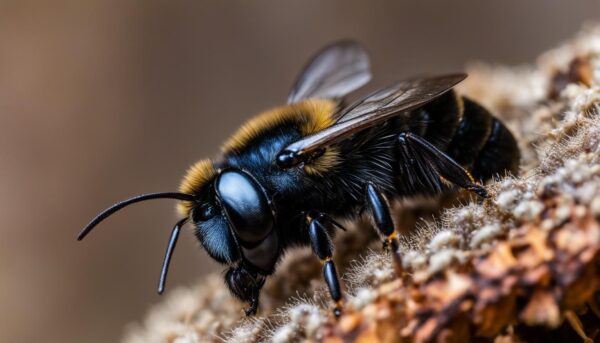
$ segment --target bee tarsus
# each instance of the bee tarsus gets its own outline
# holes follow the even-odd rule
[[[247,316],[251,316],[256,314],[257,313],[259,302],[257,297],[256,299],[254,299],[250,302],[250,306],[244,310],[245,315]]]
[[[331,298],[336,304],[335,309],[339,309],[339,304],[343,297],[336,269],[333,260],[333,245],[331,239],[330,234],[338,224],[333,222],[325,214],[319,214],[314,217],[307,217],[308,225],[308,231],[313,252],[323,263],[323,271],[324,279],[328,287]]]
[[[374,225],[382,239],[384,249],[389,250],[393,258],[393,267],[398,277],[402,277],[405,274],[402,266],[401,252],[399,250],[399,243],[397,233],[390,211],[390,207],[384,195],[379,190],[376,185],[369,181],[366,188],[366,205],[369,209],[375,225]]]

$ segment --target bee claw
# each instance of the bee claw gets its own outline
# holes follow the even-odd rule
[[[258,306],[258,302],[257,300],[253,300],[250,305],[250,307],[246,308],[244,311],[246,316],[248,317],[256,314],[257,312]]]
[[[389,241],[387,240],[383,240],[382,243],[382,247],[384,251],[385,251],[389,250],[390,244],[389,246]]]
[[[252,316],[256,314],[257,310],[256,308],[249,307],[244,310],[246,316],[248,317]]]
[[[489,198],[489,195],[487,191],[483,186],[475,185],[469,189],[474,192],[479,196],[483,198]]]

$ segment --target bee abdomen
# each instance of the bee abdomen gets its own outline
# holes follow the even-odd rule
[[[462,97],[464,109],[456,130],[446,150],[447,154],[464,167],[470,170],[476,179],[486,180],[494,176],[502,176],[508,173],[517,174],[520,156],[517,143],[510,131],[484,107],[466,97]]]
[[[464,105],[464,109],[462,117],[457,129],[446,151],[448,155],[452,157],[457,162],[466,168],[470,169],[490,137],[492,130],[493,117],[486,109],[470,99],[463,97],[462,100]]]
[[[492,118],[491,129],[491,133],[487,141],[479,153],[472,168],[472,173],[475,178],[485,180],[495,176],[504,176],[506,173],[517,174],[520,160],[520,152],[516,141],[511,132],[496,118]]]
[[[461,121],[463,112],[463,103],[461,98],[454,90],[450,90],[443,95],[424,106],[421,110],[426,119],[426,128],[424,134],[412,131],[420,135],[428,141],[440,149],[445,150],[448,146],[451,139],[455,134]]]
[[[450,157],[455,162],[471,172],[472,176],[479,180],[484,181],[494,176],[503,176],[509,173],[517,174],[520,156],[516,141],[510,131],[484,107],[467,98],[459,96],[453,91],[449,91],[421,108],[414,111],[404,121],[400,121],[399,129],[420,136]],[[418,147],[406,143],[398,148],[399,165],[397,171],[398,193],[407,196],[419,194],[436,195],[446,190],[447,186],[437,174],[430,171],[432,156],[428,156]]]

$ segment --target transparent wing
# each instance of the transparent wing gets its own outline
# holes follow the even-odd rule
[[[283,150],[280,156],[288,156],[289,161],[291,157],[294,161],[302,160],[301,156],[307,156],[329,145],[344,139],[355,133],[384,122],[402,112],[419,107],[441,95],[466,78],[466,74],[453,74],[434,77],[412,79],[401,81],[379,90],[357,101],[339,112],[336,123],[332,126],[291,144]]]
[[[309,98],[325,98],[338,99],[357,89],[367,83],[371,77],[369,58],[366,52],[358,43],[351,41],[341,41],[328,46],[316,54],[309,62],[302,71],[297,80],[292,88],[288,97],[288,103],[294,103]]]

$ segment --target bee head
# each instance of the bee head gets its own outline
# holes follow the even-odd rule
[[[264,188],[250,173],[233,168],[215,171],[210,162],[202,161],[191,167],[180,189],[181,192],[155,193],[140,195],[115,204],[98,215],[79,233],[78,240],[83,239],[95,227],[106,218],[123,208],[138,202],[154,199],[173,199],[180,200],[178,208],[186,216],[176,224],[172,231],[163,264],[158,289],[159,293],[163,292],[170,260],[182,226],[190,219],[194,223],[196,236],[209,255],[218,262],[228,265],[237,272],[225,278],[233,293],[241,299],[247,300],[240,290],[249,288],[241,281],[248,280],[247,275],[266,275],[272,272],[280,252],[277,234],[274,229],[275,217],[269,198]],[[239,269],[242,264],[250,274],[243,274]],[[233,287],[232,281],[240,287]]]
[[[231,168],[219,171],[212,182],[202,196],[191,209],[190,213],[193,221],[196,226],[196,235],[203,246],[212,258],[220,262],[232,265],[241,260],[260,271],[267,272],[271,271],[278,255],[278,245],[276,233],[274,229],[275,218],[268,195],[258,181],[250,173],[237,169]]]

